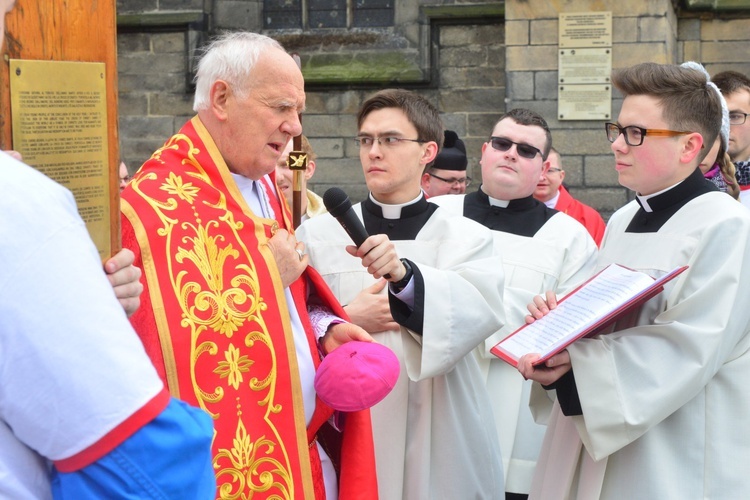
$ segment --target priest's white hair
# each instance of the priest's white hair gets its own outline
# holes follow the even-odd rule
[[[247,89],[244,83],[249,76],[261,53],[270,48],[284,50],[280,43],[273,39],[264,35],[248,32],[227,32],[214,39],[205,49],[198,65],[195,79],[196,87],[193,109],[197,111],[208,109],[209,105],[211,86],[218,80],[226,81],[240,98],[246,97]]]

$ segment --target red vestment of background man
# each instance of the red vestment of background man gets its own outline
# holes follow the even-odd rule
[[[560,185],[558,200],[554,208],[574,218],[584,225],[598,246],[599,246],[603,237],[605,231],[606,225],[600,214],[593,208],[573,198],[569,193],[564,186]]]

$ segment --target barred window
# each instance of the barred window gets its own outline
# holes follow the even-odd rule
[[[394,21],[394,0],[264,0],[264,29],[306,29],[329,28],[373,27],[383,27],[392,26]]]

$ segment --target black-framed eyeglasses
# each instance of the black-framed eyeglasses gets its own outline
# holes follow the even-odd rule
[[[385,136],[379,137],[359,136],[355,138],[356,145],[360,148],[371,148],[376,141],[381,147],[392,147],[404,142],[410,142],[423,143],[428,142],[418,139],[409,139],[396,136]]]
[[[730,125],[741,125],[745,123],[748,115],[748,113],[736,112],[729,112],[729,121]]]
[[[447,184],[460,186],[464,185],[467,187],[469,187],[471,183],[471,178],[467,176],[463,178],[449,179],[444,178],[434,174],[435,173],[428,172],[428,175],[441,181]]]
[[[507,138],[492,136],[489,141],[493,149],[503,152],[507,151],[514,145],[516,145],[516,150],[519,156],[529,159],[533,159],[538,154],[543,157],[542,152],[537,148],[525,143],[517,143]]]
[[[614,123],[605,123],[605,129],[607,134],[607,138],[610,143],[614,143],[621,133],[624,136],[626,144],[633,147],[642,145],[644,139],[647,135],[653,137],[674,137],[676,136],[689,134],[692,132],[686,131],[678,131],[658,129],[649,129],[633,126],[622,127]]]

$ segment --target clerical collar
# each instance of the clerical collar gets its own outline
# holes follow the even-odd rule
[[[407,212],[413,212],[407,208],[413,205],[415,205],[421,200],[424,200],[424,194],[420,191],[419,195],[411,201],[401,204],[386,204],[379,202],[373,197],[372,193],[370,193],[368,199],[376,206],[380,208],[381,213],[380,215],[385,219],[400,219],[402,215],[402,211]],[[375,208],[371,204],[370,208]],[[409,213],[404,214],[408,217]],[[413,208],[418,208],[417,205]]]
[[[698,194],[701,194],[707,190],[700,188],[705,188],[706,181],[699,169],[697,168],[691,175],[679,182],[661,191],[648,195],[636,195],[636,200],[642,209],[647,212],[652,212],[665,209],[679,202],[691,199]]]
[[[654,211],[650,205],[649,200],[669,191],[683,182],[684,180],[665,189],[649,195],[640,195],[636,194],[636,198],[640,206],[647,212],[652,212]]]
[[[694,172],[681,182],[667,189],[649,196],[637,196],[636,201],[640,206],[625,231],[631,233],[648,233],[657,232],[675,214],[684,206],[692,200],[702,195],[718,189],[714,184],[706,180],[700,170],[696,168]]]
[[[490,206],[505,209],[509,209],[515,211],[526,211],[541,203],[536,200],[532,195],[522,198],[511,200],[501,200],[496,198],[490,197],[487,193],[482,190],[480,185],[480,188],[477,192],[479,199]]]
[[[549,208],[554,209],[559,199],[560,195],[560,189],[558,189],[554,197],[549,200],[545,201],[544,204]]]
[[[531,196],[507,202],[507,207],[496,206],[490,204],[490,199],[487,194],[480,190],[465,196],[464,200],[463,215],[493,230],[531,238],[558,212],[554,209],[549,208]]]
[[[486,197],[486,201],[488,202],[490,206],[494,206],[502,208],[506,208],[510,205],[510,200],[502,200],[491,197],[485,192],[483,191],[481,185],[478,193],[481,193],[482,197]]]

